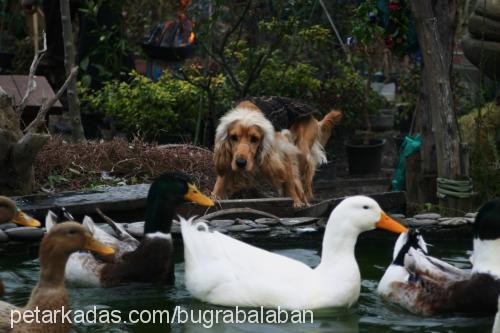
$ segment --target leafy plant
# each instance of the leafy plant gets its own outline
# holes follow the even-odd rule
[[[366,91],[366,82],[362,75],[343,61],[337,61],[334,66],[335,70],[331,78],[325,81],[320,98],[321,103],[326,107],[332,107],[340,109],[343,113],[342,126],[352,129],[359,126],[361,120],[359,116],[360,112],[371,114],[382,108],[386,102],[380,95],[371,89],[368,92],[368,98],[365,97]]]
[[[471,150],[471,175],[473,179],[475,190],[479,193],[481,201],[487,200],[500,194],[500,107],[494,103],[489,103],[472,111],[472,112],[459,118],[459,126],[463,141],[469,143]]]
[[[128,133],[141,133],[151,138],[163,132],[184,131],[190,132],[194,125],[194,116],[197,110],[198,96],[201,92],[198,88],[186,81],[175,79],[169,72],[165,72],[157,82],[154,82],[134,71],[130,73],[130,82],[122,82],[115,80],[105,83],[102,89],[95,91],[81,87],[82,101],[88,104],[88,108],[102,113],[117,120]]]
[[[366,66],[366,78],[364,98],[365,105],[362,109],[368,128],[363,140],[364,144],[368,144],[371,135],[372,127],[370,116],[369,100],[372,91],[371,84],[373,80],[373,76],[376,56],[383,44],[383,29],[378,23],[378,10],[373,0],[365,0],[356,8],[355,13],[353,27],[353,34],[355,38],[355,49],[361,61],[362,65]]]
[[[26,36],[26,16],[24,12],[20,7],[19,2],[13,5],[11,1],[7,0],[0,0],[0,35],[4,36],[9,35],[16,38],[22,38]]]
[[[121,22],[119,20],[112,25],[108,25],[101,23],[98,17],[104,15],[100,10],[105,6],[105,13],[110,12],[117,12],[121,14],[123,2],[118,0],[105,2],[101,0],[84,1],[83,7],[79,9],[85,16],[85,19],[90,21],[87,24],[94,27],[89,33],[94,42],[88,53],[84,55],[80,61],[80,67],[82,74],[81,83],[87,87],[98,82],[106,81],[126,76],[130,69],[129,58],[134,48],[122,32]]]

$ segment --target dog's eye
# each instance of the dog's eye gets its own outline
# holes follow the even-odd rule
[[[231,141],[237,141],[238,139],[239,138],[235,135],[231,135],[230,138]]]
[[[251,143],[255,144],[259,142],[257,141],[259,141],[257,137],[253,136],[251,138]]]

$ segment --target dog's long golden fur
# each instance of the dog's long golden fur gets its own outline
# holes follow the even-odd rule
[[[272,124],[258,108],[252,103],[245,101],[222,117],[216,131],[214,154],[214,158],[217,174],[217,178],[213,193],[216,197],[224,199],[239,191],[254,186],[254,174],[259,170],[268,181],[284,195],[293,198],[295,208],[304,206],[313,198],[312,183],[316,167],[327,160],[323,148],[330,136],[332,127],[340,121],[341,115],[339,111],[333,111],[328,114],[320,121],[311,116],[295,122],[289,130],[276,132]]]

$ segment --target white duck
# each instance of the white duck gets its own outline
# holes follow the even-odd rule
[[[396,243],[392,262],[379,283],[377,292],[387,300],[400,305],[412,312],[427,315],[452,313],[475,314],[495,313],[497,309],[497,301],[500,294],[500,262],[497,257],[500,250],[500,199],[496,199],[485,204],[479,211],[473,226],[473,253],[471,260],[473,265],[471,270],[460,269],[427,254],[427,247],[422,237],[418,232],[413,230],[400,236]]]
[[[344,200],[334,209],[329,218],[324,235],[322,257],[320,264],[314,269],[301,262],[257,248],[217,232],[209,232],[204,222],[192,223],[181,218],[181,224],[185,254],[186,286],[193,296],[203,301],[223,306],[248,306],[281,307],[287,309],[311,309],[327,307],[349,307],[357,301],[360,293],[360,272],[355,258],[354,249],[359,234],[377,227],[400,233],[408,230],[386,215],[373,199],[363,196],[354,196]]]

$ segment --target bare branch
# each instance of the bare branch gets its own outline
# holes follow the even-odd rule
[[[346,56],[349,63],[351,62],[351,56],[348,48],[346,47],[334,22],[330,15],[330,14],[326,6],[323,1],[324,0],[319,0],[319,2],[324,11],[331,26],[334,31],[338,41],[340,44]]]
[[[17,108],[17,112],[22,113],[26,106],[27,101],[32,92],[36,89],[36,83],[35,76],[36,70],[40,62],[44,56],[47,49],[47,43],[46,34],[44,31],[43,36],[44,45],[42,49],[37,51],[34,56],[33,60],[31,64],[29,73],[28,77],[27,88],[25,93],[20,103]]]
[[[227,31],[223,38],[221,45],[219,49],[219,53],[223,55],[224,51],[225,48],[230,36],[232,35],[241,24],[246,16],[247,16],[247,12],[249,11],[252,1],[253,0],[248,0],[244,9],[240,16],[233,27]]]
[[[212,59],[223,68],[225,74],[228,76],[229,80],[233,86],[237,91],[241,91],[241,84],[236,77],[224,56],[217,55],[211,51],[210,52],[209,48],[204,45],[204,43],[201,43],[201,44],[203,48]]]
[[[217,55],[208,47],[202,44],[202,46],[209,56],[221,66],[228,77],[230,82],[237,91],[241,94],[242,92],[242,84],[238,80],[231,67],[227,58],[224,53],[226,47],[232,34],[234,34],[241,25],[249,10],[252,4],[252,0],[247,0],[245,7],[235,23],[224,35],[222,39],[221,45],[217,49]]]
[[[74,66],[70,74],[66,79],[64,83],[57,92],[52,98],[44,102],[36,116],[34,120],[24,129],[24,133],[35,132],[40,124],[45,120],[45,117],[48,111],[58,100],[67,88],[70,83],[76,76],[78,72],[78,67]]]

